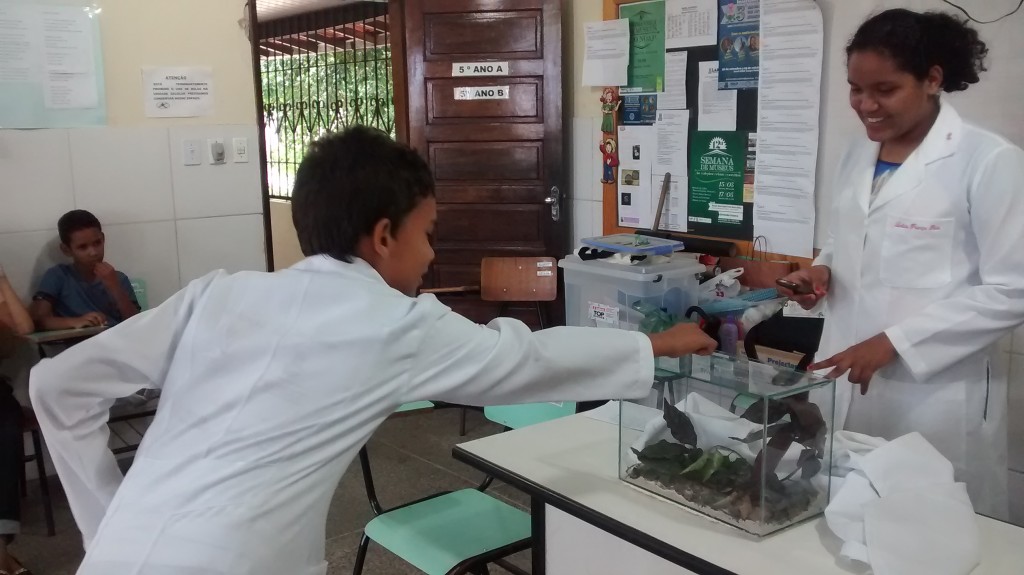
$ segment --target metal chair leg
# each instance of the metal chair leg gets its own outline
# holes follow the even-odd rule
[[[358,549],[353,570],[353,575],[361,575],[362,573],[365,560],[370,540],[364,531],[362,535]]]
[[[545,329],[546,325],[545,324],[545,320],[542,303],[538,301],[539,302],[535,302],[535,305],[538,318],[539,326],[541,330]]]
[[[467,430],[466,431],[467,424],[467,407],[460,407],[460,428],[459,433],[460,437],[465,437]]]
[[[31,433],[36,464],[44,507],[45,518],[47,527],[47,534],[51,537],[55,535],[55,526],[51,496],[50,495],[48,479],[46,474],[44,457],[43,453],[41,432],[34,429]]]

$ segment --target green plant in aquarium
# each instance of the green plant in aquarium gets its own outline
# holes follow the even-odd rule
[[[666,402],[662,415],[675,442],[663,440],[645,446],[642,450],[632,449],[639,462],[627,471],[631,479],[644,479],[676,492],[692,503],[724,513],[736,519],[779,523],[793,520],[809,509],[819,495],[809,480],[821,471],[827,427],[818,407],[809,401],[807,392],[778,400],[760,400],[751,405],[742,415],[745,420],[765,426],[743,438],[731,438],[742,443],[752,444],[764,442],[764,447],[751,463],[733,449],[720,445],[704,450],[698,447],[698,434],[691,420],[683,411]],[[784,455],[794,443],[804,446],[797,462],[797,470],[780,479],[775,472]]]

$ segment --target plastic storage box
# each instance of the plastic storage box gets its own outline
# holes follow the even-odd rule
[[[572,254],[558,263],[564,271],[566,306],[566,325],[573,326],[606,327],[637,330],[644,316],[637,308],[641,303],[652,305],[682,319],[682,315],[689,307],[696,305],[699,283],[696,275],[706,270],[704,266],[692,258],[681,257],[665,263],[650,265],[623,265],[600,260],[584,261]]]
[[[659,409],[631,401],[620,401],[619,477],[626,482],[760,537],[822,513],[829,502],[835,381],[796,371],[717,354],[708,358],[694,358],[688,375],[672,382],[656,382],[653,392],[664,398]]]
[[[683,321],[683,315],[688,308],[697,304],[699,282],[696,275],[706,270],[704,266],[692,258],[678,257],[664,263],[649,265],[624,265],[601,260],[584,261],[572,254],[557,264],[564,270],[566,313],[566,325],[573,326],[614,328],[638,331],[645,316],[641,310],[655,308],[670,314],[679,321]],[[662,374],[669,373],[673,375],[686,369],[687,359],[658,358],[657,366]]]

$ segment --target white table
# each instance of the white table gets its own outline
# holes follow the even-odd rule
[[[779,575],[808,574],[821,575],[863,573],[838,560],[839,539],[831,533],[820,517],[760,539],[688,511],[665,500],[633,488],[620,481],[617,474],[617,426],[577,415],[457,445],[453,451],[453,457],[524,491],[533,498],[533,514],[541,514],[545,503],[664,559],[700,575]],[[984,561],[973,575],[1019,575],[1024,572],[1024,529],[979,516]],[[543,546],[535,549],[533,575],[543,574]],[[535,517],[535,541],[543,540],[543,518]]]

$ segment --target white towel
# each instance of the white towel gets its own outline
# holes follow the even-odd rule
[[[954,482],[952,465],[918,433],[911,433],[867,452],[874,440],[865,436],[847,436],[834,452],[837,461],[845,461],[850,470],[825,512],[828,527],[845,542],[840,553],[844,558],[869,563],[875,575],[967,575],[980,563],[979,531],[973,509],[964,484]],[[840,444],[841,431],[834,440]]]

